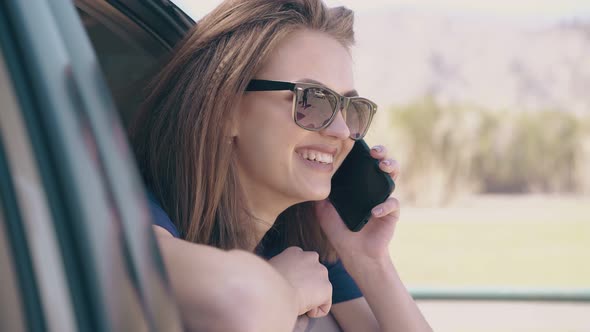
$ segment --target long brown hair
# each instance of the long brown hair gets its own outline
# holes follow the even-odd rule
[[[207,244],[226,249],[239,248],[251,248],[255,245],[254,220],[240,220],[245,206],[237,175],[230,133],[240,98],[247,85],[264,63],[269,54],[277,44],[293,31],[307,29],[325,32],[348,48],[354,43],[353,27],[353,13],[344,7],[328,8],[319,0],[229,0],[223,2],[195,26],[175,50],[172,57],[148,88],[148,94],[131,128],[131,140],[144,180],[185,239],[193,242]],[[308,250],[316,250],[326,257],[330,250],[315,220],[310,205],[304,203],[285,210],[275,225],[280,230],[282,243],[302,246]]]

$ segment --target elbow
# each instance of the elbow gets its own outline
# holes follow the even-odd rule
[[[266,301],[252,291],[242,289],[233,293],[233,298],[222,305],[223,309],[216,311],[214,320],[221,323],[219,331],[239,331],[248,332],[275,331],[288,330],[286,329],[277,329],[278,325],[272,322],[274,318],[266,305]]]

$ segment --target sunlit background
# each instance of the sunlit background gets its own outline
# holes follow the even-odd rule
[[[587,18],[590,13],[590,2],[583,0],[521,0],[516,2],[508,0],[487,1],[477,0],[378,0],[328,0],[324,2],[330,6],[343,5],[352,9],[357,13],[375,10],[384,10],[415,9],[425,12],[439,12],[457,15],[467,15],[476,14],[504,19],[509,19],[556,20],[576,18]],[[222,1],[216,0],[176,0],[173,2],[180,6],[193,17],[198,19],[211,10]]]
[[[330,5],[344,5],[355,10],[357,44],[354,50],[357,91],[380,104],[380,109],[367,141],[386,145],[404,167],[395,192],[403,204],[402,215],[391,249],[397,267],[408,287],[419,290],[425,287],[504,291],[528,289],[590,291],[590,0],[498,0],[494,1],[472,0],[343,0],[326,2]],[[422,301],[420,305],[436,331],[590,331],[590,304],[582,303]],[[202,17],[220,1],[185,1],[175,1],[195,18]]]

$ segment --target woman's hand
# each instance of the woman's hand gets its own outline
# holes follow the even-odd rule
[[[382,331],[404,331],[413,332],[432,331],[413,299],[401,281],[389,254],[389,243],[393,235],[400,211],[399,203],[395,198],[391,197],[384,202],[373,208],[373,215],[360,232],[351,232],[340,217],[330,202],[326,201],[316,202],[316,214],[323,230],[336,250],[342,262],[360,289],[364,298],[335,305],[333,310],[334,314],[344,328],[354,330],[374,330],[375,325]],[[379,168],[395,180],[399,176],[399,167],[397,162],[388,158],[384,147],[379,146],[371,150],[371,156],[380,161]],[[355,315],[358,317],[351,322],[350,317]]]
[[[319,256],[316,252],[310,251],[305,252],[300,247],[290,247],[268,261],[294,288],[299,311],[299,315],[307,315],[314,318],[326,316],[329,312],[331,307],[332,290],[332,286],[328,278],[328,272],[325,266],[319,262]]]
[[[353,232],[348,229],[336,211],[331,203],[327,200],[316,202],[316,214],[322,228],[341,258],[345,262],[353,259],[379,260],[383,258],[389,258],[388,245],[393,235],[396,223],[399,218],[400,208],[398,200],[390,196],[386,201],[374,207],[372,211],[372,216],[367,224],[358,232]],[[386,149],[382,146],[375,146],[370,152],[372,157],[380,161],[379,166],[380,169],[396,180],[399,174],[400,167],[396,161],[388,158]]]

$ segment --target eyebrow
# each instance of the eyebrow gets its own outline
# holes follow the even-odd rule
[[[304,79],[297,80],[297,82],[308,83],[312,83],[324,86],[325,87],[327,87],[327,85],[326,85],[321,82],[311,79],[307,78],[302,78]],[[358,91],[353,89],[342,94],[342,96],[349,97],[354,97],[359,96]]]

